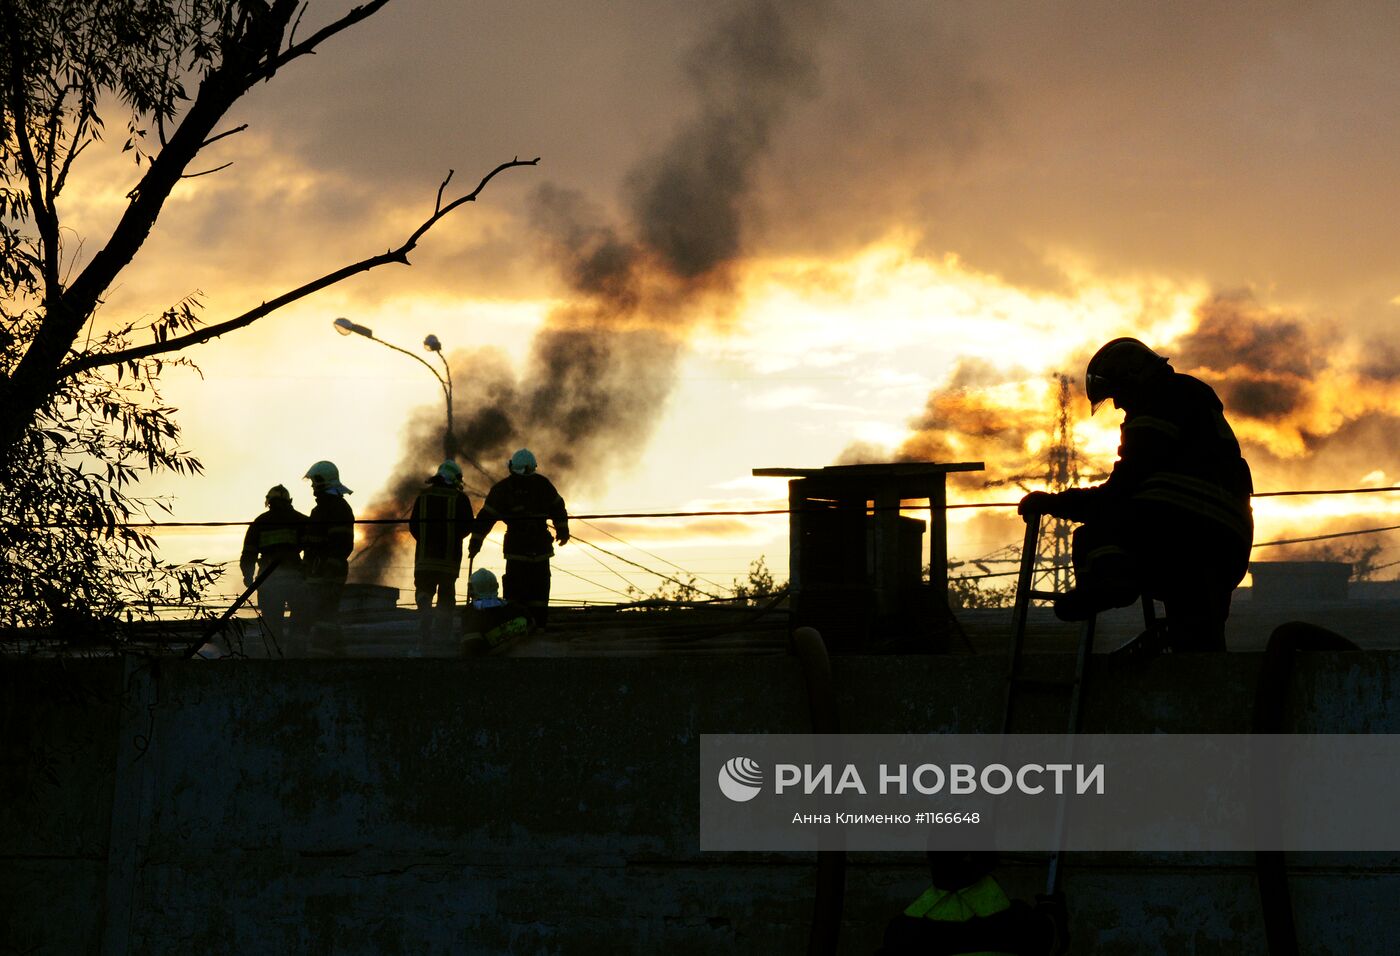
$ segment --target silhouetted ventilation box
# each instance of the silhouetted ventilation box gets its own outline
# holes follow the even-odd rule
[[[789,478],[790,537],[789,544],[789,575],[792,624],[817,627],[831,650],[946,650],[951,615],[947,608],[946,482],[948,473],[982,470],[982,463],[899,462],[810,468],[755,468],[754,475]],[[929,520],[900,514],[901,508],[925,512]]]
[[[1332,601],[1345,600],[1348,595],[1348,582],[1353,570],[1350,563],[1319,561],[1277,561],[1273,562],[1254,562],[1249,565],[1253,579],[1252,601],[1265,601],[1276,604],[1294,604],[1318,601]]]

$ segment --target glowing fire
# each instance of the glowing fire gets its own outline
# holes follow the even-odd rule
[[[837,461],[916,460],[986,462],[986,473],[955,476],[953,498],[963,502],[1016,500],[1024,488],[1042,487],[1056,417],[1056,371],[1069,374],[1076,387],[1068,412],[1085,476],[1109,471],[1116,455],[1121,414],[1107,408],[1092,418],[1082,395],[1083,366],[1100,343],[1119,335],[1137,336],[1172,358],[1176,370],[1195,375],[1216,388],[1251,464],[1258,491],[1385,485],[1400,466],[1400,444],[1394,441],[1400,419],[1400,362],[1387,364],[1377,351],[1312,319],[1264,306],[1247,294],[1218,295],[1198,286],[1099,280],[1083,269],[1072,270],[1068,291],[1030,292],[968,269],[955,257],[919,258],[908,237],[895,237],[842,262],[784,260],[748,263],[743,307],[744,347],[759,354],[755,368],[778,373],[799,364],[839,364],[850,351],[874,365],[892,349],[921,349],[942,359],[944,375],[908,413],[906,434],[894,442],[855,435]],[[1400,512],[1400,494],[1256,499],[1257,541],[1384,524]],[[1014,522],[966,511],[953,513],[950,548],[967,554],[999,537],[1015,538]],[[791,347],[795,329],[800,329],[802,351]]]

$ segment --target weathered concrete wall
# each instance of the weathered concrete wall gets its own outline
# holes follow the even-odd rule
[[[4,664],[7,811],[0,818],[0,952],[343,953],[804,952],[814,884],[812,860],[801,855],[701,854],[698,849],[698,734],[807,730],[805,691],[793,659],[778,657],[165,662],[155,672],[144,666]],[[1077,953],[1262,953],[1264,934],[1251,858],[1242,855],[1078,855],[1066,868]],[[1003,661],[988,658],[846,657],[833,661],[844,730],[864,732],[995,731],[1000,724]],[[1124,732],[1248,731],[1259,659],[1252,655],[1201,655],[1141,662],[1095,661],[1085,729]],[[1303,953],[1392,953],[1400,946],[1400,853],[1294,857],[1292,883]],[[1400,653],[1302,655],[1292,691],[1298,731],[1400,733]],[[924,887],[920,857],[858,854],[850,860],[842,950],[872,952],[885,921]],[[1013,860],[1002,874],[1012,891],[1028,897],[1038,888],[1042,868]],[[1053,730],[1057,701],[1048,699],[1023,714]],[[1035,663],[1053,671],[1071,662],[1049,656]]]

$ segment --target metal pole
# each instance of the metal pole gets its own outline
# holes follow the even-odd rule
[[[443,367],[445,377],[443,381],[446,403],[446,431],[444,437],[444,448],[445,458],[455,460],[457,451],[454,425],[453,420],[453,391],[449,364],[440,348],[435,351]]]
[[[450,380],[450,370],[440,350],[437,353],[447,373],[447,378],[440,374],[434,366],[413,352],[376,337],[370,330],[362,326],[356,326],[347,320],[343,326],[353,332],[409,357],[426,367],[438,382],[444,393],[446,409],[446,429],[443,440],[444,458],[455,459],[456,447],[452,409],[452,390]],[[341,320],[337,320],[337,324],[341,325]]]

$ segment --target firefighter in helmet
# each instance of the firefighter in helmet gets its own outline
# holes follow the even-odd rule
[[[298,625],[302,613],[301,602],[304,585],[301,552],[306,517],[293,507],[291,495],[285,486],[278,484],[269,489],[265,497],[266,510],[251,523],[246,533],[240,558],[240,566],[244,587],[251,587],[258,578],[257,602],[264,624],[285,655],[289,649],[286,644],[287,629],[284,614],[290,617],[292,626]]]
[[[417,497],[409,521],[409,531],[415,541],[414,582],[416,602],[419,614],[419,638],[422,645],[432,637],[434,618],[434,597],[437,601],[436,614],[439,634],[446,639],[452,632],[456,600],[455,589],[462,559],[463,540],[471,531],[473,513],[470,501],[462,489],[463,473],[456,461],[447,460],[442,463]]]
[[[498,582],[493,572],[485,568],[478,568],[469,577],[469,603],[463,610],[463,630],[462,653],[466,656],[475,656],[486,653],[500,646],[510,639],[527,634],[530,624],[529,614],[520,605],[504,601],[498,595]]]
[[[345,497],[353,492],[340,481],[338,469],[332,462],[323,460],[313,464],[304,477],[311,481],[316,504],[308,516],[304,541],[304,556],[308,629],[319,627],[333,630],[338,626],[340,601],[348,574],[348,560],[354,548],[354,515]]]
[[[504,594],[506,601],[518,603],[526,607],[536,625],[542,629],[547,625],[550,584],[549,560],[553,555],[553,542],[563,546],[569,539],[568,517],[564,500],[551,482],[537,471],[537,459],[527,448],[514,452],[509,462],[510,474],[491,488],[479,513],[469,547],[469,553],[473,558],[480,550],[485,538],[498,520],[505,521],[506,530],[503,547],[505,561]],[[546,520],[553,522],[554,536],[550,532]]]
[[[1032,492],[1023,498],[1018,509],[1023,516],[1045,514],[1082,523],[1071,540],[1076,586],[1055,601],[1056,615],[1066,620],[1081,620],[1105,608],[1127,606],[1143,594],[1165,601],[1167,612],[1167,641],[1176,650],[1224,650],[1224,627],[1233,591],[1246,572],[1253,536],[1251,473],[1215,392],[1199,379],[1174,371],[1168,360],[1134,338],[1117,338],[1104,345],[1088,363],[1086,393],[1094,411],[1108,400],[1124,412],[1118,459],[1109,478],[1099,486],[1056,493]]]

